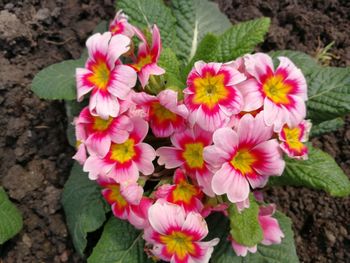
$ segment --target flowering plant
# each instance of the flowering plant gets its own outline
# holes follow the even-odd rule
[[[350,112],[346,100],[350,95],[350,78],[348,69],[324,68],[306,54],[290,51],[250,54],[268,30],[269,19],[263,18],[231,26],[227,19],[214,4],[205,0],[195,1],[172,0],[171,9],[158,0],[132,1],[121,0],[117,5],[125,11],[119,10],[107,28],[104,23],[86,42],[87,52],[79,59],[57,64],[41,71],[33,81],[33,90],[42,98],[65,99],[68,117],[73,121],[75,138],[71,140],[77,151],[73,158],[82,166],[75,164],[65,188],[62,201],[75,247],[83,255],[87,243],[86,234],[100,228],[111,213],[101,237],[89,258],[88,262],[147,262],[151,259],[172,262],[236,262],[245,257],[258,262],[266,260],[297,262],[290,220],[272,205],[264,201],[262,189],[266,184],[305,186],[326,191],[335,196],[347,196],[350,192],[350,182],[331,157],[307,144],[312,121],[316,127],[313,135],[328,131],[336,118]],[[75,97],[80,103],[71,102]],[[72,127],[68,131],[71,136]]]

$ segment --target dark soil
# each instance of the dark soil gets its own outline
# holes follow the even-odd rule
[[[30,92],[30,84],[33,77],[40,69],[54,63],[71,58],[78,58],[83,48],[85,40],[99,21],[114,16],[113,4],[108,0],[94,1],[33,0],[5,1],[0,0],[0,154],[0,181],[24,215],[24,227],[20,234],[0,248],[0,262],[77,262],[81,261],[75,252],[68,234],[60,201],[60,197],[72,163],[71,157],[75,151],[68,144],[65,133],[66,123],[65,111],[62,102],[42,101]],[[287,49],[299,50],[313,55],[317,49],[335,41],[334,47],[331,51],[339,59],[332,59],[331,64],[337,66],[350,66],[350,1],[261,1],[257,0],[245,1],[224,1],[219,1],[221,9],[229,16],[232,22],[242,21],[262,16],[272,17],[272,25],[267,40],[261,45],[260,50]],[[333,198],[324,193],[298,188],[287,187],[266,190],[267,200],[277,203],[278,207],[293,219],[298,254],[302,262],[350,262],[350,198]],[[350,175],[350,118],[345,127],[336,132],[313,140],[314,144],[331,154],[348,175]]]

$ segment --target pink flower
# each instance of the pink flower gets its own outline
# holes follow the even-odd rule
[[[75,127],[76,147],[77,151],[75,155],[72,158],[76,160],[80,165],[83,165],[85,162],[87,158],[87,154],[86,150],[85,141],[87,137],[86,134],[86,132],[83,126],[77,124],[78,120],[78,119],[76,116],[73,121],[73,123]]]
[[[302,143],[308,141],[308,137],[311,127],[311,122],[307,120],[303,120],[303,121],[299,123],[295,128],[291,128],[286,125],[285,124],[279,134],[279,138],[281,142],[280,146],[285,153],[291,158],[302,159],[306,160],[308,157],[308,150],[307,146]]]
[[[152,162],[155,158],[155,150],[149,145],[142,142],[148,131],[148,126],[147,122],[139,118],[132,118],[133,126],[134,127],[126,141],[122,143],[116,143],[112,141],[109,151],[105,157],[100,157],[96,155],[91,155],[86,161],[83,168],[84,172],[89,172],[89,179],[94,180],[102,175],[114,179],[117,183],[130,182],[136,182],[139,177],[139,171],[145,175],[149,175],[153,173],[154,169]]]
[[[243,99],[241,94],[234,86],[247,78],[234,68],[220,63],[205,63],[200,61],[195,63],[194,67],[188,76],[187,83],[187,87],[184,91],[185,97],[184,102],[190,112],[189,121],[193,126],[196,122],[202,129],[209,131],[213,131],[218,128],[224,126],[229,120],[231,116],[240,112],[243,105]]]
[[[78,101],[82,101],[84,95],[92,91],[90,98],[89,106],[90,112],[108,120],[109,116],[116,117],[119,113],[119,103],[118,99],[125,99],[131,89],[136,83],[136,75],[134,71],[131,67],[124,65],[118,60],[120,56],[129,50],[130,39],[123,35],[118,35],[112,36],[110,32],[107,32],[102,35],[98,33],[93,35],[87,40],[86,44],[89,53],[89,57],[84,68],[76,68],[76,75]]]
[[[185,120],[188,115],[188,111],[185,105],[178,103],[177,98],[177,92],[170,90],[163,90],[156,96],[152,96],[147,94],[143,92],[139,93],[135,93],[132,99],[134,103],[142,107],[144,111],[148,113],[148,118],[153,134],[157,137],[167,137],[171,135],[176,131],[180,131],[186,128]]]
[[[134,30],[136,34],[140,39],[142,41],[139,46],[137,59],[135,63],[130,65],[137,73],[139,79],[142,87],[146,86],[151,75],[161,75],[165,73],[165,70],[158,66],[157,64],[161,51],[162,47],[161,43],[161,39],[158,27],[154,24],[152,32],[152,43],[151,47],[150,47],[144,34],[138,29],[134,27]]]
[[[130,133],[133,128],[133,125],[131,121],[127,116],[123,115],[114,118],[110,117],[106,120],[99,117],[91,115],[91,114],[87,106],[81,112],[79,116],[75,121],[76,129],[77,136],[78,140],[83,140],[90,154],[96,154],[103,158],[107,154],[110,148],[112,141],[116,143],[121,143],[125,142],[128,138]]]
[[[153,200],[147,197],[143,197],[138,205],[130,205],[128,220],[135,228],[140,229],[144,229],[149,226],[148,215],[148,211],[152,204],[153,204]]]
[[[263,118],[263,112],[260,112],[255,118],[249,114],[244,115],[239,121],[237,129],[233,130],[229,128],[222,128],[215,131],[213,136],[214,146],[207,146],[204,150],[204,160],[217,169],[213,177],[212,184],[213,191],[218,195],[227,194],[229,200],[234,203],[243,201],[247,199],[250,191],[249,183],[253,188],[262,187],[266,184],[269,176],[276,175],[281,175],[284,169],[285,163],[284,163],[279,145],[276,139],[270,139],[273,133],[272,128],[265,125]]]
[[[201,129],[199,126],[195,125],[192,129],[188,129],[183,132],[175,134],[171,136],[171,141],[174,147],[161,147],[156,150],[156,154],[159,156],[158,163],[160,165],[165,165],[165,169],[170,169],[180,167],[184,168],[188,174],[196,178],[198,185],[202,187],[204,192],[209,196],[213,196],[215,195],[212,189],[211,185],[213,174],[209,169],[207,162],[204,161],[203,156],[203,148],[212,144],[212,134]]]
[[[208,242],[201,241],[208,235],[208,230],[206,222],[200,214],[193,212],[186,214],[182,207],[160,200],[151,206],[148,213],[150,225],[150,227],[145,230],[145,240],[154,245],[151,253],[163,260],[178,263],[186,263],[195,262],[208,263],[213,251],[213,247],[218,244],[219,240],[216,238]]]
[[[113,34],[111,35],[121,34],[131,38],[133,37],[135,33],[133,29],[133,26],[128,23],[128,17],[121,11],[123,10],[119,10],[116,15],[114,19],[112,21],[109,26],[109,31]]]
[[[263,239],[260,243],[267,246],[274,244],[280,244],[284,235],[281,229],[277,220],[271,216],[275,213],[275,205],[269,205],[265,207],[261,206],[259,210],[258,220],[263,232]],[[246,256],[248,252],[255,253],[257,250],[257,245],[251,247],[247,247],[238,243],[231,237],[230,238],[232,247],[238,256]]]
[[[110,178],[106,178],[100,177],[98,183],[102,186],[103,190],[102,189],[102,194],[106,201],[111,205],[113,214],[118,218],[123,219],[127,219],[129,215],[130,207],[133,205],[137,205],[140,203],[143,193],[143,188],[136,183],[119,184]]]
[[[262,53],[258,53],[253,55],[246,55],[244,58],[246,71],[254,78],[249,78],[247,82],[241,85],[240,89],[244,95],[245,99],[245,104],[244,111],[249,111],[257,109],[263,105],[265,123],[269,126],[274,125],[274,131],[279,132],[285,123],[290,127],[294,127],[303,120],[306,114],[306,109],[305,102],[307,99],[307,86],[306,81],[301,71],[286,57],[279,57],[280,64],[274,71],[273,60],[267,55]]]
[[[191,212],[196,212],[200,213],[203,208],[203,203],[202,205],[201,199],[203,195],[201,191],[197,186],[193,185],[188,182],[184,173],[181,169],[177,169],[174,174],[174,178],[173,180],[174,184],[170,185],[171,184],[165,184],[160,186],[155,193],[156,198],[158,199],[162,198],[171,203],[176,204],[181,206],[185,209],[186,213]]]

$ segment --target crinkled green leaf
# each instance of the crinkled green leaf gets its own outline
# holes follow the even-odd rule
[[[333,196],[338,196],[340,197],[350,195],[350,182],[348,178],[330,155],[318,149],[314,148],[308,143],[309,153],[308,160],[302,160],[286,159],[286,167],[284,173],[279,177],[274,177],[270,178],[270,184],[275,185],[282,185],[303,186],[318,190],[323,190],[329,193]]]
[[[268,31],[270,24],[270,19],[266,17],[248,21],[236,24],[221,35],[217,44],[214,55],[215,55],[215,61],[226,62],[234,59],[245,54],[253,51],[256,45],[264,41],[264,36]]]
[[[137,263],[154,262],[148,258],[144,251],[144,241],[142,237],[142,233],[126,221],[111,217],[107,223],[104,228],[102,236],[93,251],[91,255],[88,259],[88,263],[122,263],[133,262]]]
[[[250,247],[255,245],[259,243],[263,238],[263,232],[258,220],[259,207],[254,198],[250,198],[250,204],[249,208],[244,209],[243,211],[239,212],[235,204],[230,205],[229,210],[230,229],[230,233],[237,243]]]
[[[72,238],[75,249],[82,255],[83,255],[87,242],[87,233],[97,230],[103,224],[106,219],[105,213],[109,211],[110,207],[106,203],[102,197],[100,188],[96,182],[89,180],[88,174],[83,172],[81,167],[76,162],[72,168],[70,176],[64,187],[62,198],[62,202],[66,217],[68,228]]]
[[[9,199],[5,191],[1,186],[0,189],[0,245],[4,243],[8,240],[13,237],[22,229],[23,223],[22,216],[18,209],[17,208]]]
[[[287,50],[283,50],[279,51],[274,51],[269,53],[274,60],[277,68],[279,62],[277,58],[280,56],[284,56],[289,58],[297,67],[301,69],[304,75],[308,75],[309,74],[316,69],[322,68],[321,67],[321,65],[318,65],[316,59],[302,52],[296,51]]]
[[[176,21],[169,7],[165,6],[163,0],[117,0],[116,3],[118,9],[122,9],[124,13],[128,15],[130,23],[142,29],[153,26],[155,24],[159,27],[162,41],[163,47],[175,47],[175,25]]]
[[[322,122],[313,126],[310,133],[310,137],[315,137],[323,134],[326,133],[332,132],[344,126],[344,120],[341,118],[335,118],[335,119],[327,121]]]
[[[318,123],[348,114],[350,111],[350,68],[344,68],[326,67],[315,70],[307,77],[308,87],[308,99],[307,103],[308,113],[308,118],[312,119],[313,123]]]
[[[291,228],[291,221],[287,216],[277,211],[274,216],[278,221],[281,228],[285,236],[282,240],[282,244],[267,246],[259,244],[257,248],[257,252],[253,254],[248,252],[246,257],[237,256],[233,250],[231,244],[227,239],[228,231],[228,220],[221,214],[213,214],[207,219],[209,230],[209,235],[208,240],[209,240],[215,237],[220,237],[220,242],[214,249],[211,259],[211,263],[283,263],[295,263],[299,262],[294,243],[293,232]]]
[[[78,67],[84,67],[85,59],[79,59],[77,60],[68,60],[58,63],[49,66],[41,70],[34,78],[32,84],[32,89],[35,94],[41,98],[46,99],[57,99],[72,100],[76,99],[76,86],[75,69]]]
[[[200,42],[208,32],[218,34],[222,33],[231,26],[231,24],[227,17],[222,13],[220,11],[216,3],[205,0],[172,0],[172,10],[177,21],[176,24],[176,28],[178,43],[176,51],[182,61],[189,62],[196,52],[197,47]]]

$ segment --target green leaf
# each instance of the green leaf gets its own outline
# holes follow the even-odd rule
[[[341,118],[335,118],[335,119],[327,121],[322,122],[313,126],[310,133],[310,137],[314,137],[322,135],[322,134],[332,132],[344,126],[344,120]]]
[[[280,56],[284,56],[289,58],[297,67],[301,69],[304,75],[308,75],[309,74],[316,69],[322,68],[321,67],[321,65],[318,65],[316,59],[310,56],[305,53],[297,51],[286,50],[282,50],[280,51],[276,51],[270,52],[271,57],[274,59],[276,67],[279,63],[277,58]]]
[[[263,232],[258,220],[259,207],[254,198],[250,197],[250,204],[249,208],[244,209],[243,211],[239,212],[235,204],[230,205],[229,209],[230,229],[230,233],[237,243],[250,247],[255,245],[259,243],[263,238]]]
[[[214,52],[215,57],[215,61],[222,62],[226,62],[234,59],[245,54],[253,51],[256,45],[264,41],[264,36],[268,31],[270,24],[270,19],[266,17],[248,21],[236,24],[221,35],[217,44],[217,47]]]
[[[91,255],[88,259],[88,263],[115,263],[134,262],[143,263],[148,262],[152,262],[147,256],[144,251],[144,242],[142,238],[142,233],[136,229],[130,224],[126,221],[111,217],[107,223],[104,228],[103,233],[101,238],[94,249]]]
[[[175,47],[175,30],[174,30],[176,21],[169,8],[165,6],[162,0],[118,0],[117,3],[117,8],[122,10],[128,15],[130,23],[142,29],[153,26],[155,24],[159,27],[162,40],[163,47]]]
[[[79,59],[77,60],[68,60],[55,64],[49,66],[41,70],[34,78],[32,84],[32,89],[35,94],[41,98],[46,99],[57,99],[72,100],[76,99],[76,86],[75,69],[79,67],[84,67],[85,59]]]
[[[328,67],[322,68],[316,70],[310,74],[307,79],[308,85],[308,99],[307,103],[308,113],[308,117],[312,119],[313,123],[318,123],[336,118],[348,114],[350,111],[350,68],[343,68]]]
[[[79,165],[75,163],[72,168],[70,176],[64,187],[62,201],[63,206],[66,216],[67,225],[73,241],[74,246],[79,253],[79,254],[83,255],[87,242],[86,236],[88,232],[96,231],[103,224],[106,219],[105,213],[109,211],[110,207],[105,202],[101,194],[101,190],[97,183],[89,180],[87,173],[84,173]]]
[[[308,143],[309,153],[309,157],[307,161],[302,160],[286,159],[286,167],[284,173],[279,177],[271,177],[269,183],[273,185],[282,185],[303,186],[318,190],[323,190],[329,193],[333,196],[342,197],[350,194],[350,182],[348,178],[330,155],[318,149],[314,148]]]
[[[178,39],[177,52],[181,60],[189,62],[194,55],[195,55],[198,44],[208,32],[218,34],[222,33],[231,26],[231,24],[227,17],[222,13],[220,11],[216,3],[210,2],[206,0],[171,0],[173,12],[177,21],[176,24],[176,30]]]
[[[18,209],[17,208],[9,199],[5,191],[1,186],[0,189],[0,245],[4,243],[8,240],[13,237],[22,229],[23,223],[22,216]]]
[[[259,244],[257,248],[257,252],[253,254],[249,252],[246,257],[240,257],[235,254],[230,243],[227,239],[227,228],[224,227],[228,225],[227,220],[222,214],[213,214],[208,218],[209,234],[220,238],[220,243],[215,248],[211,260],[212,263],[280,263],[282,262],[295,263],[299,262],[296,252],[294,243],[293,234],[291,227],[291,221],[287,216],[277,211],[274,216],[278,221],[281,228],[285,236],[282,240],[281,244],[266,246]]]

